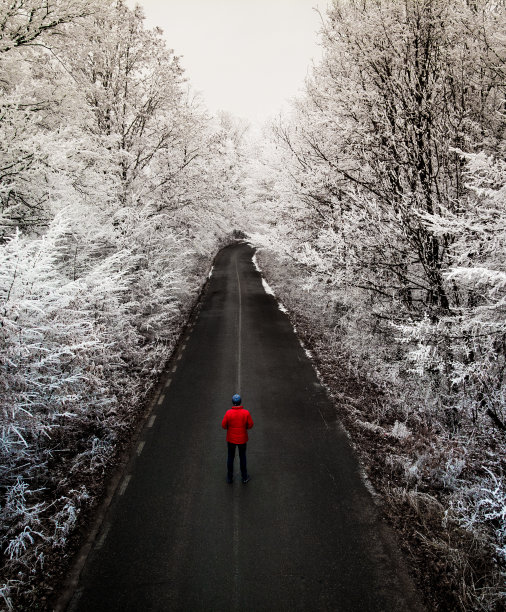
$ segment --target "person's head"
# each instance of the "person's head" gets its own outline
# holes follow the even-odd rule
[[[241,403],[241,396],[237,394],[234,394],[232,398],[232,402],[234,406],[239,406]]]

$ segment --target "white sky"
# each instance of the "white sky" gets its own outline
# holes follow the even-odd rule
[[[201,93],[206,105],[211,111],[224,110],[253,121],[262,121],[276,114],[287,100],[295,96],[302,86],[312,59],[318,60],[321,56],[317,33],[321,23],[320,16],[312,9],[317,6],[323,14],[328,0],[128,0],[129,7],[139,3],[144,9],[147,27],[159,26],[163,29],[169,46],[179,56],[193,89]]]

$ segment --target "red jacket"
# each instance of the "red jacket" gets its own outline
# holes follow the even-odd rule
[[[243,408],[243,406],[234,406],[226,412],[222,422],[222,427],[227,430],[227,442],[238,444],[245,444],[248,440],[247,429],[251,429],[253,426],[253,422],[249,411]]]

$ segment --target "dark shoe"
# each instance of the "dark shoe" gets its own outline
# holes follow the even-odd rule
[[[248,474],[246,477],[242,478],[243,485],[244,484],[245,484],[250,481],[251,478]]]
[[[233,477],[227,476],[226,481],[226,482],[230,484],[233,483]]]

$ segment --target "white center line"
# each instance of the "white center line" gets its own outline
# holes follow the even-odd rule
[[[153,425],[155,420],[156,420],[156,415],[152,415],[148,423],[148,428],[152,428]]]
[[[233,503],[233,547],[234,567],[233,580],[234,598],[233,602],[234,606],[234,611],[239,611],[240,578],[239,563],[239,544],[240,540],[239,525],[239,498],[238,500],[239,487],[235,487]]]
[[[119,495],[122,496],[125,492],[131,479],[131,475],[127,475],[124,479],[121,486],[119,491]]]
[[[161,394],[158,400],[157,404],[160,405],[162,404],[165,399],[165,394]]]
[[[107,523],[102,534],[95,547],[97,551],[98,550],[101,549],[104,544],[109,532],[111,525]]]
[[[236,393],[240,394],[241,384],[242,351],[242,302],[241,285],[237,262],[237,258],[235,262],[236,270],[236,274],[238,286],[238,330],[237,353],[237,386]]]
[[[240,606],[240,579],[239,558],[240,536],[239,497],[239,489],[237,486],[234,491],[233,508],[233,546],[234,568],[233,576],[234,592],[234,610],[239,612]],[[235,261],[238,295],[237,344],[237,382],[236,393],[241,393],[242,345],[242,296],[241,285],[237,261],[237,258]]]

